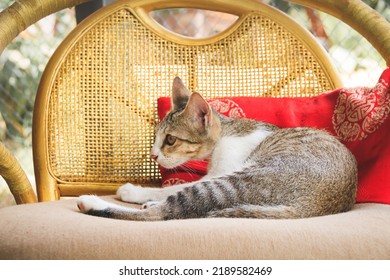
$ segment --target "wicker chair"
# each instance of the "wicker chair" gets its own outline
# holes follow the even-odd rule
[[[161,179],[158,167],[148,156],[153,140],[153,128],[157,120],[156,102],[158,97],[169,95],[172,78],[178,75],[182,77],[192,90],[207,93],[206,97],[247,95],[254,96],[290,97],[315,95],[342,85],[324,50],[318,45],[314,38],[295,22],[274,9],[255,0],[207,1],[187,0],[175,1],[139,0],[130,1],[120,0],[95,13],[80,24],[64,41],[49,61],[39,87],[34,110],[33,135],[34,164],[37,187],[37,197],[17,161],[0,142],[0,173],[6,180],[18,204],[49,201],[53,202],[11,207],[0,210],[1,221],[18,224],[16,238],[11,238],[0,254],[0,258],[139,258],[143,259],[170,258],[390,258],[389,252],[372,250],[364,256],[365,248],[351,249],[351,240],[344,236],[337,240],[338,244],[349,243],[345,252],[339,252],[337,248],[323,250],[328,246],[326,233],[333,234],[321,220],[313,224],[308,221],[282,221],[202,220],[160,223],[126,224],[119,221],[99,219],[79,214],[73,200],[58,200],[62,197],[93,193],[100,195],[114,194],[118,186],[126,182],[158,187]],[[187,38],[168,32],[150,18],[149,11],[179,6],[212,10],[234,14],[239,18],[231,27],[216,36],[200,39]],[[366,37],[390,64],[390,25],[382,17],[359,0],[349,1],[332,0],[322,1],[290,1],[324,11],[341,19]],[[0,51],[25,28],[39,19],[58,10],[88,1],[84,0],[62,1],[54,0],[41,3],[19,0],[0,14],[0,29]],[[272,235],[289,227],[299,238],[298,228],[319,229],[324,240],[317,249],[302,245],[304,240],[290,244],[287,250],[272,241],[273,250],[264,245],[253,249],[250,242],[241,240],[231,251],[225,247],[240,236],[238,229],[242,227],[262,228],[259,234],[252,231],[248,233],[252,240],[260,240],[264,234],[272,239]],[[229,227],[228,233],[216,244],[208,240],[198,248],[194,244],[208,234],[211,240],[219,239],[218,227]],[[385,205],[374,205],[378,208],[366,210],[387,220],[390,216],[390,208]],[[99,241],[85,240],[102,226]],[[124,242],[137,250],[129,252],[117,249]],[[31,234],[29,242],[19,243],[19,236],[27,232]],[[11,234],[4,226],[0,231],[0,239]],[[169,236],[174,233],[176,242],[172,250]],[[360,216],[364,205],[349,214]],[[377,233],[376,240],[390,232],[388,227],[384,233]],[[75,228],[82,232],[78,238],[73,235]],[[100,243],[105,238],[110,240],[111,245]],[[335,223],[340,227],[345,221],[341,219]],[[99,243],[99,249],[88,250]],[[325,217],[326,222],[332,222],[332,217]],[[56,230],[59,224],[66,228]],[[46,230],[43,236],[39,226]],[[107,230],[108,225],[118,228]],[[63,241],[56,242],[60,235]],[[51,229],[47,221],[53,222]]]

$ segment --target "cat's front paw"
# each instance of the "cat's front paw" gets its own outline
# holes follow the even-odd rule
[[[103,210],[107,208],[108,207],[108,203],[94,195],[81,195],[77,200],[77,205],[79,209],[82,213],[86,213],[92,210]]]
[[[139,186],[135,186],[129,183],[127,183],[119,188],[117,191],[117,194],[120,200],[127,202],[133,203],[142,204],[148,201],[149,200],[147,196],[146,197],[146,192],[144,188]]]

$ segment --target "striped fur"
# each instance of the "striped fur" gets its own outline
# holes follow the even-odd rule
[[[244,119],[233,119],[223,116],[212,110],[198,93],[191,94],[177,77],[173,86],[172,110],[156,129],[156,141],[151,152],[158,163],[167,168],[173,168],[191,159],[210,159],[208,174],[200,181],[162,189],[154,188],[144,188],[127,184],[118,189],[118,195],[122,201],[144,204],[140,209],[128,208],[108,203],[94,196],[81,196],[77,202],[81,211],[90,215],[129,220],[141,220],[145,221],[213,217],[271,218],[276,219],[301,218],[339,213],[350,210],[355,201],[357,182],[357,171],[356,160],[346,147],[325,131],[305,127],[281,129],[271,124]]]

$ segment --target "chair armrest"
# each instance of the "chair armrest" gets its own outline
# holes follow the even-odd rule
[[[0,12],[0,22],[5,24],[0,24],[0,54],[13,39],[22,31],[39,20],[51,14],[66,8],[69,8],[74,6],[92,0],[47,0],[43,1],[31,0],[18,0],[7,8]]]
[[[0,141],[0,174],[5,180],[9,186],[10,190],[14,197],[17,204],[30,203],[37,202],[37,198],[29,181],[25,173],[15,158],[7,148]]]
[[[390,66],[390,23],[379,13],[360,0],[286,0],[286,1],[295,3],[322,11],[339,19],[353,28],[369,41],[373,46],[381,55],[385,59],[388,66]]]

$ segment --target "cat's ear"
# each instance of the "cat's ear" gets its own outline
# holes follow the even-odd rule
[[[183,114],[184,113],[189,118],[193,120],[193,124],[198,130],[203,131],[207,129],[211,126],[212,118],[212,111],[209,104],[207,103],[199,93],[195,92],[191,95]]]
[[[191,95],[191,92],[188,90],[179,77],[175,77],[174,81],[173,79],[172,92],[171,107],[173,111],[175,111],[183,108],[186,107],[186,106]]]

